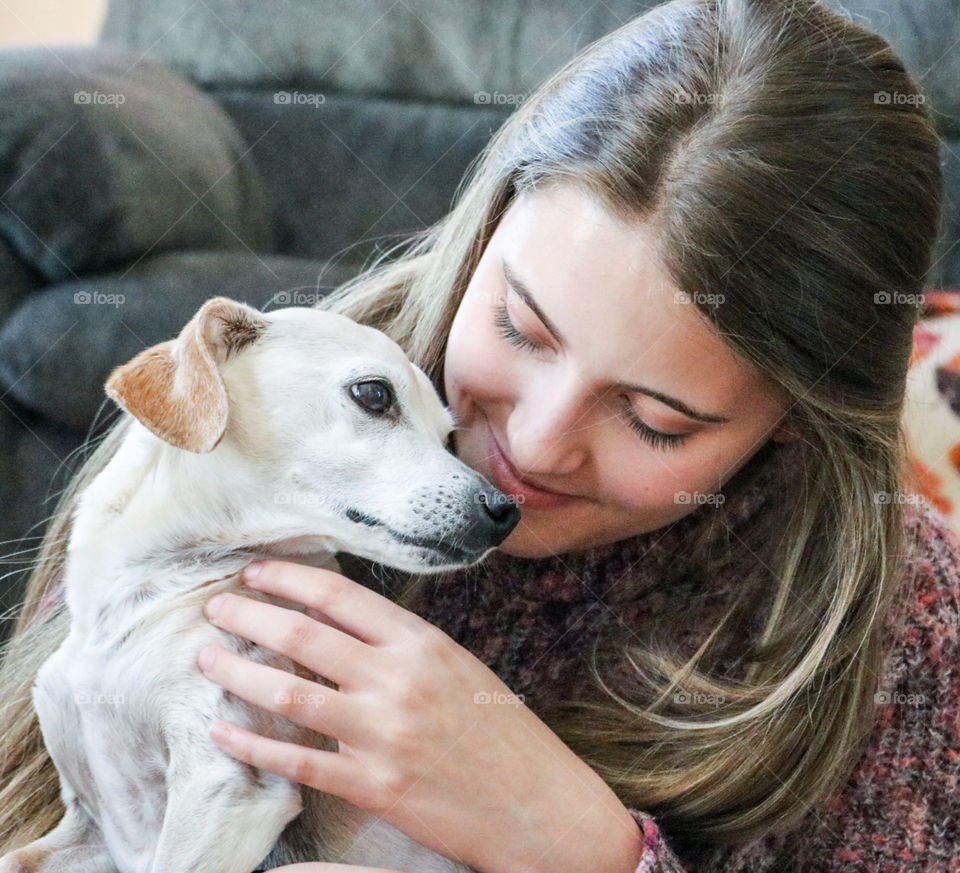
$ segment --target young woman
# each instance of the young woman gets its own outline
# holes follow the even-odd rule
[[[522,522],[488,561],[461,573],[414,577],[360,565],[344,575],[268,560],[250,584],[305,603],[311,618],[234,595],[207,616],[225,629],[285,653],[338,686],[328,707],[287,707],[284,713],[340,740],[339,752],[322,753],[274,742],[242,730],[211,733],[229,754],[374,810],[419,841],[484,871],[944,871],[960,850],[957,606],[960,595],[960,545],[940,516],[908,495],[901,415],[912,334],[940,211],[938,140],[914,82],[884,40],[810,0],[673,0],[595,42],[537,90],[491,139],[446,218],[327,298],[323,304],[386,331],[427,372],[457,417],[455,453],[522,504]],[[56,588],[75,496],[106,462],[123,432],[119,424],[81,471],[51,523],[2,677],[7,703],[1,741],[3,852],[41,835],[58,821],[57,782],[28,702],[32,676],[65,634],[68,619]],[[269,710],[292,678],[213,648],[202,661],[208,679]]]

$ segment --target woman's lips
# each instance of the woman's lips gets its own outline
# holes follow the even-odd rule
[[[504,455],[491,430],[485,428],[487,446],[485,454],[490,460],[493,484],[502,491],[517,498],[517,504],[521,510],[525,507],[536,508],[551,508],[568,504],[577,499],[574,495],[562,494],[541,489],[521,480],[513,467]]]

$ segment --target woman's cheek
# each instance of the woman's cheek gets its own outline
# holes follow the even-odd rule
[[[698,491],[708,494],[716,491],[716,468],[712,462],[713,452],[695,448],[672,453],[648,447],[637,438],[639,444],[635,451],[625,452],[619,457],[610,459],[608,468],[610,475],[606,482],[605,494],[630,514],[655,512],[666,517],[675,516],[685,503],[688,495]]]
[[[629,466],[621,465],[611,466],[611,472],[617,470],[620,474],[611,477],[607,493],[613,495],[615,500],[629,513],[672,512],[675,505],[675,495],[684,482],[683,471],[672,466],[647,454],[641,449],[634,457],[633,463]],[[629,474],[624,474],[624,470],[630,470]]]
[[[712,497],[718,493],[732,474],[731,470],[744,466],[750,453],[744,446],[728,439],[719,439],[717,434],[701,435],[698,443],[686,450],[686,455],[672,460],[667,457],[664,461],[670,481],[665,490],[669,492],[666,498],[684,505],[694,504],[693,509],[703,503],[716,504]]]

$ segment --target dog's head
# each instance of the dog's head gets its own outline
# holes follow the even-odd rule
[[[386,334],[335,313],[303,307],[264,312],[219,296],[206,302],[176,338],[144,351],[112,372],[106,383],[107,394],[165,444],[202,457],[221,469],[224,490],[256,504],[244,517],[257,517],[265,530],[287,529],[291,540],[321,540],[332,547],[409,571],[441,570],[473,563],[502,541],[517,523],[520,513],[510,500],[446,449],[456,424],[427,377]]]

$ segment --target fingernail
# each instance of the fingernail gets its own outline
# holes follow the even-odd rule
[[[198,664],[201,670],[205,672],[209,670],[213,665],[216,659],[216,647],[205,647],[200,653],[198,659]]]
[[[213,739],[218,740],[225,740],[229,738],[232,732],[232,729],[230,725],[224,722],[217,722],[210,728],[210,734]]]
[[[225,599],[225,595],[219,594],[212,598],[205,604],[204,611],[205,615],[209,618],[215,617],[219,611]]]
[[[247,580],[254,580],[259,574],[263,565],[263,563],[259,561],[248,564],[242,571],[243,577]]]

